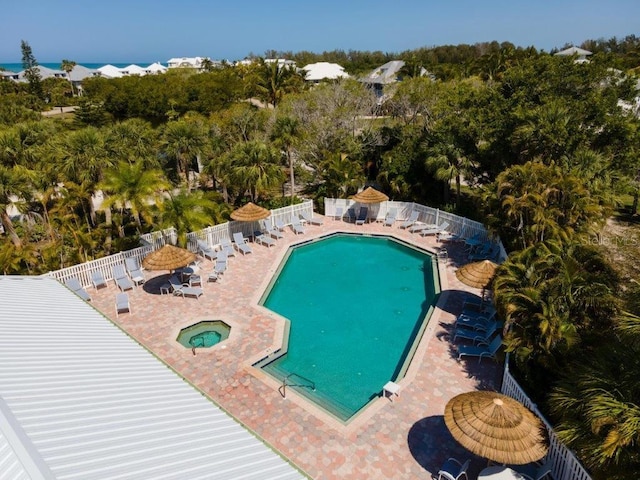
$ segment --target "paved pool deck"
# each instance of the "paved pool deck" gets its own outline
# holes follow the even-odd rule
[[[502,364],[486,359],[457,360],[456,347],[448,334],[465,298],[480,295],[480,291],[462,284],[455,276],[455,269],[467,262],[463,243],[438,243],[434,236],[423,237],[395,226],[385,228],[380,222],[360,225],[325,218],[322,226],[307,225],[305,235],[296,235],[288,228],[273,248],[251,243],[253,253],[243,256],[239,253],[229,259],[229,268],[220,281],[203,284],[204,295],[197,299],[160,294],[160,287],[168,279],[168,272],[146,272],[147,283],[129,292],[132,312],[115,316],[116,287],[111,281],[108,288],[97,291],[89,289],[93,305],[169,366],[274,448],[310,477],[316,479],[429,479],[448,457],[473,458],[471,474],[480,470],[485,461],[472,456],[453,439],[444,424],[443,415],[446,402],[457,394],[479,389],[498,390],[502,373]],[[290,245],[319,236],[341,231],[389,235],[432,252],[446,245],[449,258],[439,260],[441,295],[405,378],[399,381],[400,394],[392,399],[380,397],[346,426],[303,399],[290,387],[284,399],[278,391],[279,383],[251,365],[279,348],[282,342],[284,321],[276,314],[257,304]],[[232,327],[229,339],[213,348],[196,350],[196,355],[175,341],[180,329],[205,319],[221,319]],[[211,261],[203,260],[199,265],[203,274],[213,269]],[[185,420],[198,429],[198,420],[185,413]]]

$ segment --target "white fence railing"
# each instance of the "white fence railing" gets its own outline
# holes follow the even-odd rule
[[[159,231],[156,231],[141,235],[140,241],[144,247],[149,245],[154,247],[154,249],[159,248],[167,244],[175,245],[177,241],[177,230],[173,227]]]
[[[556,480],[591,480],[591,477],[581,464],[574,454],[563,444],[558,439],[551,426],[514,378],[509,372],[508,359],[505,362],[501,392],[519,401],[541,418],[547,429],[549,436],[549,449],[546,458],[550,463],[552,476]]]
[[[369,209],[369,217],[376,220],[383,220],[389,210],[395,209],[397,213],[396,218],[401,221],[408,219],[412,211],[419,212],[418,221],[430,224],[440,225],[445,221],[449,223],[446,231],[466,239],[477,235],[482,242],[489,240],[490,235],[485,226],[481,223],[444,211],[412,202],[405,202],[388,201],[377,204],[366,205]],[[349,199],[339,199],[325,198],[325,215],[334,218],[339,207],[344,214],[351,208],[356,208],[359,202]],[[500,251],[497,261],[502,262],[507,258],[507,254],[499,238],[491,239],[498,244]]]
[[[202,240],[212,246],[216,246],[224,239],[232,240],[233,233],[240,232],[246,237],[253,235],[255,230],[262,230],[261,222],[247,222],[232,221],[222,224],[208,227],[203,230],[187,233],[187,248],[194,252],[198,251],[197,241]],[[285,225],[289,225],[293,216],[298,216],[302,213],[313,215],[313,202],[310,200],[302,203],[273,210],[270,217],[274,223],[279,220]]]

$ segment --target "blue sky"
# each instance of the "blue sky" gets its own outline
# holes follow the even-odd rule
[[[80,62],[164,62],[171,57],[188,56],[207,56],[213,59],[240,59],[251,53],[262,55],[266,50],[320,52],[338,49],[395,52],[422,47],[498,40],[546,50],[589,39],[620,37],[639,33],[640,0],[555,0],[399,0],[395,2],[372,0],[317,0],[313,2],[302,0],[226,0],[113,0],[101,1],[19,0],[4,6],[0,30],[0,63],[21,61],[20,41],[26,39],[39,63],[58,62],[64,58]]]

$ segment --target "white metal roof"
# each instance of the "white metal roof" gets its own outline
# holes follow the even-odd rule
[[[92,307],[52,278],[0,276],[0,407],[5,406],[0,413],[0,462],[5,461],[18,473],[6,479],[39,478],[27,474],[31,465],[45,464],[55,479],[261,479],[296,479],[305,477],[280,456],[186,382]],[[29,458],[21,457],[16,451],[27,452]],[[15,418],[12,429],[6,418]]]
[[[113,78],[119,78],[123,76],[121,69],[110,64],[107,64],[97,69],[100,73],[106,77]]]
[[[309,64],[302,68],[306,73],[305,79],[308,81],[318,81],[324,79],[332,79],[345,78],[349,76],[344,70],[344,68],[338,64],[326,62],[316,62],[318,63]]]

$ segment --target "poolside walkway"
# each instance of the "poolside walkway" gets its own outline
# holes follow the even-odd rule
[[[323,226],[306,226],[306,234],[296,236],[289,228],[273,248],[251,243],[253,253],[243,257],[239,252],[229,260],[230,266],[220,282],[204,283],[204,295],[198,299],[160,295],[159,288],[168,278],[168,272],[146,272],[148,282],[129,293],[133,313],[115,316],[116,287],[112,284],[106,289],[89,291],[96,307],[172,368],[314,479],[395,479],[430,478],[448,457],[470,458],[470,454],[453,439],[444,425],[443,415],[446,402],[457,394],[477,389],[498,389],[502,371],[501,365],[489,360],[470,359],[459,362],[448,333],[465,297],[481,293],[457,281],[454,271],[464,260],[463,244],[447,244],[449,259],[440,270],[443,292],[406,377],[398,382],[401,388],[395,399],[381,398],[348,425],[344,426],[288,389],[286,398],[282,398],[275,382],[250,365],[278,348],[281,341],[283,320],[257,303],[290,244],[336,231],[392,234],[398,238],[432,251],[440,247],[434,236],[422,237],[399,228],[372,223],[361,226],[326,218]],[[223,343],[211,349],[198,349],[195,354],[175,342],[180,329],[204,319],[222,319],[232,327],[230,337]],[[200,266],[204,274],[212,269],[212,263],[204,260]],[[480,470],[483,460],[475,458],[471,472]],[[197,426],[197,418],[191,418],[185,411],[185,421]]]

